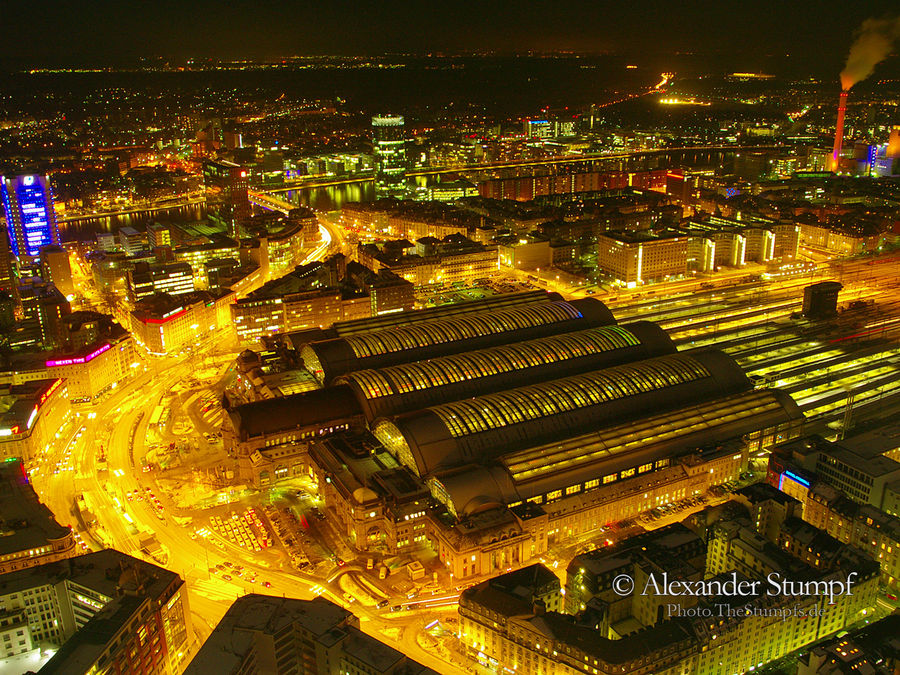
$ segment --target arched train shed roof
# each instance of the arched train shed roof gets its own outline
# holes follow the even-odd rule
[[[462,518],[486,510],[577,486],[577,492],[582,492],[605,476],[614,475],[623,470],[652,465],[663,459],[667,461],[699,448],[714,448],[717,444],[770,429],[802,425],[803,415],[796,403],[785,393],[777,389],[752,390],[690,406],[647,416],[569,439],[530,446],[523,450],[505,453],[492,464],[467,466],[442,472],[428,479],[433,494],[458,517]]]
[[[566,438],[646,415],[750,390],[752,385],[734,360],[721,351],[710,350],[669,355],[445,404],[400,416],[393,421],[382,419],[374,424],[373,431],[386,448],[418,475],[423,476],[464,464],[474,463],[551,438]]]
[[[348,384],[356,395],[369,422],[379,417],[386,417],[439,404],[544,381],[675,352],[675,347],[668,335],[655,323],[637,322],[626,326],[605,326],[431,359],[377,369],[359,370],[340,377],[335,382]]]
[[[431,358],[597,326],[616,324],[613,315],[603,303],[591,297],[569,301],[552,301],[462,315],[437,321],[429,321],[309,343],[301,351],[301,356],[308,370],[326,384],[343,374],[363,369],[381,367]]]

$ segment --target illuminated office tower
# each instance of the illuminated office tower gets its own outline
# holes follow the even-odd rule
[[[401,197],[405,194],[406,151],[406,142],[404,128],[404,118],[400,116],[385,116],[372,117],[373,137],[373,147],[375,167],[375,177],[376,197],[383,197],[392,196]]]
[[[2,194],[11,251],[18,258],[36,258],[44,246],[59,245],[59,234],[48,179],[41,175],[30,174],[26,175],[7,176],[2,179]]]

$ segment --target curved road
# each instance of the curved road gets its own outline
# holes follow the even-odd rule
[[[154,360],[149,367],[88,411],[81,412],[61,437],[49,446],[31,473],[35,488],[62,524],[70,524],[88,540],[141,558],[140,532],[153,532],[170,555],[165,567],[182,575],[188,585],[195,635],[201,643],[237,597],[252,592],[310,599],[322,593],[337,604],[346,605],[339,582],[273,568],[249,552],[221,540],[216,547],[211,541],[192,537],[193,527],[179,525],[175,518],[188,523],[189,512],[177,512],[154,480],[154,473],[144,473],[140,467],[148,418],[162,397],[177,384],[186,381],[195,372],[200,355]],[[400,628],[399,640],[393,643],[398,650],[443,673],[463,673],[467,671],[437,658],[417,645],[416,636],[426,622],[421,614],[390,614],[385,610],[372,610],[356,603],[348,607],[359,616],[363,630],[391,644],[381,630]],[[209,570],[225,562],[241,565],[257,573],[257,584],[237,577],[228,582]],[[97,523],[86,532],[77,517],[76,500],[81,494]],[[128,501],[126,494],[135,491],[146,496],[148,487],[164,506],[161,516],[147,499]],[[98,471],[97,459],[105,452],[108,467],[106,472]],[[261,586],[263,580],[270,583],[269,589]]]

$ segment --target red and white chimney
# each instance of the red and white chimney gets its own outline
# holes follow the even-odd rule
[[[843,131],[847,97],[849,92],[845,90],[840,93],[834,145],[833,150],[831,170],[837,172],[839,167],[843,138]]]

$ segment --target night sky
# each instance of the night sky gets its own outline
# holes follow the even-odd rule
[[[543,2],[516,1],[441,2],[280,2],[210,1],[68,2],[11,0],[0,11],[0,63],[15,66],[111,65],[132,63],[141,57],[190,58],[272,58],[288,55],[326,54],[375,55],[393,52],[459,52],[481,50],[507,52],[567,50],[637,54],[689,51],[709,54],[747,51],[823,59],[839,64],[845,56],[855,29],[866,18],[897,10],[897,1],[782,0],[769,2],[618,0],[614,2],[570,0]]]

